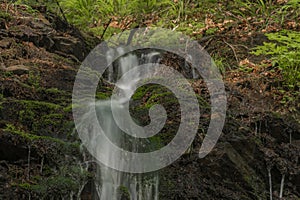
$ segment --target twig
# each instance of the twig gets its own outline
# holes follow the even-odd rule
[[[112,19],[111,17],[108,23],[107,23],[103,32],[100,38],[101,42],[102,41],[105,34],[112,20]]]
[[[205,44],[203,47],[203,49],[207,49],[206,48],[211,42],[214,38],[213,37],[209,39],[208,38],[208,42],[207,40]]]
[[[27,178],[29,181],[30,177],[30,161],[31,157],[30,159],[31,155],[31,147],[29,144],[28,149],[28,167]]]
[[[44,158],[44,157],[43,155],[41,162],[40,170],[40,174],[42,174],[43,170]]]
[[[67,19],[58,1],[59,0],[55,0],[56,4],[57,4],[60,11],[66,23],[69,24]]]
[[[238,44],[234,46],[239,46],[245,48],[246,50],[250,50],[249,49],[246,45]]]
[[[267,167],[269,180],[269,185],[270,199],[270,200],[274,199],[272,197],[272,192],[273,194],[272,189],[272,182],[271,171],[271,167]]]
[[[279,198],[282,199],[283,194],[284,182],[285,178],[285,174],[282,174],[282,176],[280,188],[280,193]]]
[[[239,61],[237,55],[233,46],[225,41],[225,39],[223,39],[223,42],[229,46],[232,50],[234,54],[235,60],[236,58],[237,63],[239,63]]]

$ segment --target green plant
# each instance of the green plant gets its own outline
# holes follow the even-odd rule
[[[106,11],[110,13],[110,9],[106,8],[104,4],[99,4],[97,0],[62,0],[61,3],[60,3],[67,18],[69,22],[83,28],[87,27],[92,24],[93,24],[95,20],[99,19],[99,14],[98,10],[99,10],[104,7],[109,10]]]
[[[28,81],[29,85],[30,85],[36,88],[39,88],[40,84],[40,80],[41,78],[39,73],[35,73],[31,71],[29,72]]]
[[[249,16],[253,16],[259,20],[264,20],[266,25],[268,24],[270,19],[272,19],[278,15],[273,14],[278,12],[278,8],[274,5],[272,0],[245,0],[247,1],[242,0],[238,0],[233,4],[232,13],[243,18],[243,19],[247,19]]]
[[[37,16],[39,11],[35,9],[34,10],[34,6],[35,6],[39,5],[38,1],[30,0],[18,0],[13,4],[18,5],[20,5],[24,7],[27,10],[25,11],[31,14],[36,17]]]
[[[12,18],[9,13],[2,11],[0,11],[0,18],[1,18],[5,20],[10,21]]]
[[[119,194],[122,199],[130,199],[130,192],[129,192],[127,187],[120,185],[122,186],[119,186],[118,190]]]
[[[223,58],[217,55],[215,56],[214,56],[213,60],[212,58],[213,65],[217,67],[222,75],[225,75],[227,63],[226,65],[226,59]]]
[[[8,77],[12,77],[13,76],[13,72],[9,71],[6,71],[2,74],[4,75],[2,76],[7,78]]]
[[[116,29],[120,24],[120,27],[134,27],[137,25],[142,26],[147,17],[154,16],[159,16],[171,23],[171,20],[174,20],[176,24],[180,21],[185,21],[187,15],[190,11],[189,7],[188,7],[191,2],[190,0],[180,0],[176,1],[162,0],[148,0],[144,1],[134,0],[130,1],[124,0],[61,0],[60,3],[68,21],[84,29],[90,30],[97,35],[102,35],[104,28],[99,27],[99,23],[103,25],[111,22],[111,20],[118,25],[113,27],[109,26],[107,30],[111,34],[119,31],[111,29],[112,28]]]
[[[279,32],[265,34],[271,42],[266,42],[261,46],[255,47],[252,52],[252,54],[257,55],[265,55],[270,56],[273,66],[281,70],[284,77],[284,86],[286,86],[292,90],[300,87],[300,69],[299,71],[300,65],[300,33],[295,31],[284,30]]]
[[[285,20],[286,19],[293,20],[297,20],[297,19],[300,15],[300,0],[289,0],[285,5],[281,7],[280,12],[282,16],[281,22],[282,24]]]

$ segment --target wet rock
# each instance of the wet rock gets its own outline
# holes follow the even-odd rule
[[[51,71],[52,76],[49,76],[47,71],[41,73],[41,77],[43,81],[42,86],[48,88],[56,88],[60,90],[68,91],[72,91],[74,82],[75,81],[76,71],[72,69],[67,69],[69,70],[56,70],[52,72]]]
[[[56,36],[51,39],[54,41],[54,45],[53,48],[58,51],[68,54],[71,54],[78,58],[80,60],[82,60],[84,57],[84,50],[83,52],[84,47],[82,43],[78,39],[70,37],[69,37]]]
[[[24,147],[11,144],[4,141],[0,141],[0,160],[17,161],[21,159],[26,160],[27,156],[27,154],[28,150]],[[6,150],[10,149],[9,150],[9,151]]]
[[[45,33],[51,31],[53,31],[53,28],[52,30],[51,25],[48,20],[47,21],[44,17],[40,16],[39,16],[38,20],[31,20],[30,23],[30,27],[34,29],[40,29]]]

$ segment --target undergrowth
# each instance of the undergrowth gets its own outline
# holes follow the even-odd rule
[[[279,69],[282,73],[284,77],[284,86],[292,90],[296,90],[300,88],[300,33],[295,31],[285,30],[278,32],[265,34],[271,42],[266,42],[261,46],[255,47],[252,52],[253,54],[258,55],[264,55],[269,56],[272,62],[273,66]]]

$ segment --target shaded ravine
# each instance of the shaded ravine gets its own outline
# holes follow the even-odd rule
[[[94,158],[85,154],[74,128],[71,109],[71,94],[77,70],[83,57],[97,42],[89,48],[76,31],[61,24],[61,20],[51,15],[42,14],[38,18],[27,12],[25,7],[19,6],[17,10],[8,9],[9,15],[1,15],[0,21],[1,33],[0,48],[1,52],[0,83],[0,199],[74,199],[78,198],[87,199],[97,198],[93,178],[97,175],[96,164],[91,164]],[[205,159],[198,159],[197,154],[209,121],[209,109],[205,107],[208,97],[206,86],[201,79],[192,83],[194,90],[203,100],[201,110],[202,116],[198,134],[190,151],[170,166],[159,172],[159,199],[265,199],[269,199],[268,167],[272,177],[273,199],[279,196],[282,174],[285,174],[283,197],[290,200],[298,199],[300,195],[299,156],[299,110],[290,112],[264,93],[256,93],[255,86],[264,84],[265,80],[248,78],[262,77],[263,71],[253,72],[253,74],[232,72],[226,74],[225,83],[228,95],[228,116],[221,138],[212,152]],[[170,108],[169,128],[165,130],[165,141],[169,141],[177,127],[176,108],[171,100],[174,96],[153,86],[151,89],[139,89],[135,95],[142,98],[133,98],[133,105],[139,105],[132,113],[143,123],[147,123],[147,108],[155,102],[161,101]],[[103,81],[96,95],[97,99],[105,99],[111,95],[112,85]],[[161,62],[172,63],[180,68],[181,61],[169,55],[165,55]],[[127,191],[121,189],[122,198],[126,199]],[[1,3],[1,12],[5,12],[5,6]],[[49,30],[52,34],[47,35]]]

